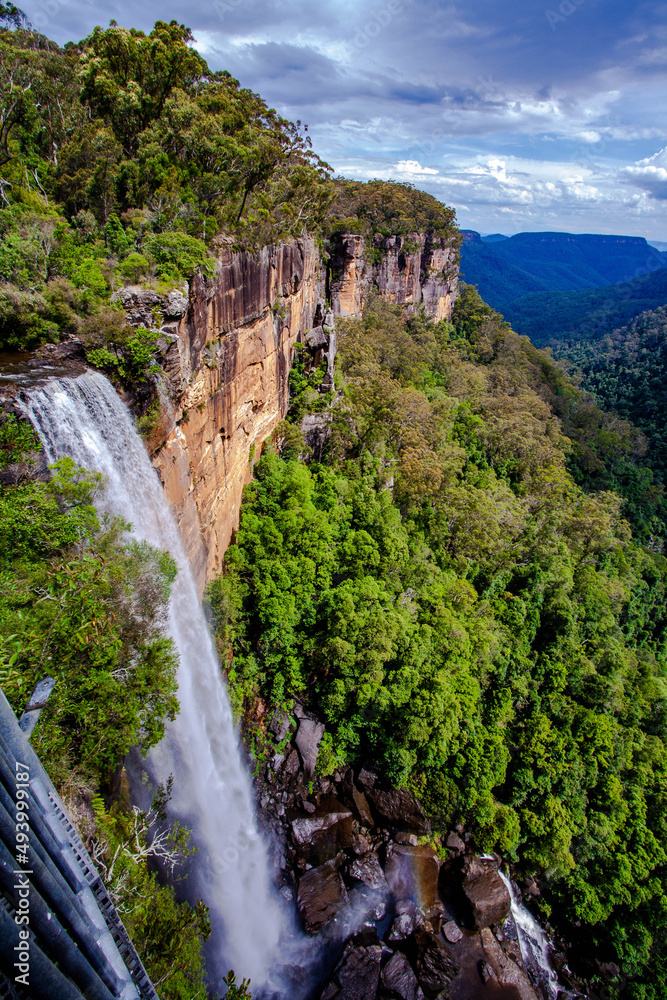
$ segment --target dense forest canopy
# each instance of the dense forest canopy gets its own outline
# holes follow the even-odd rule
[[[299,694],[327,721],[319,768],[375,760],[389,779],[418,793],[439,832],[462,820],[480,849],[496,849],[544,881],[543,911],[601,960],[618,962],[634,977],[626,996],[654,1000],[665,996],[667,968],[654,943],[666,928],[667,643],[662,381],[665,319],[661,312],[602,342],[598,363],[589,344],[570,351],[570,360],[586,370],[584,385],[619,414],[606,413],[526,337],[520,337],[468,286],[463,286],[452,321],[435,324],[374,299],[362,318],[341,324],[337,392],[315,406],[317,379],[298,361],[291,381],[292,409],[246,491],[239,534],[209,595],[220,648],[234,653],[230,681],[238,709],[260,697],[279,706]],[[111,294],[129,281],[168,291],[198,273],[211,276],[219,246],[248,249],[310,232],[330,247],[344,231],[380,239],[422,233],[457,247],[454,212],[406,184],[333,180],[300,123],[291,124],[225,72],[211,72],[182,24],[158,22],[149,34],[113,25],[63,49],[33,31],[12,4],[2,4],[0,40],[0,348],[27,349],[77,333],[94,363],[131,388],[156,384],[155,331],[131,327]],[[163,554],[131,541],[125,524],[99,521],[93,505],[98,481],[65,461],[44,482],[33,474],[40,447],[28,427],[5,415],[0,427],[0,645],[4,687],[17,711],[47,663],[59,681],[35,743],[69,802],[92,801],[103,867],[117,854],[124,860],[109,880],[125,919],[164,1000],[180,1000],[204,991],[200,946],[209,929],[204,909],[180,905],[147,865],[146,817],[131,811],[125,790],[104,802],[111,772],[130,746],[153,747],[176,710],[174,652],[163,628],[173,565]],[[310,461],[298,426],[303,412],[328,408],[332,433],[322,462]],[[591,300],[596,327],[633,297],[621,289],[612,304]],[[137,862],[123,848],[133,836],[143,847]],[[187,852],[185,831],[173,830],[174,851]],[[149,821],[164,815],[164,789]],[[576,320],[578,299],[562,306]]]
[[[361,320],[347,321],[340,332],[340,394],[332,410],[332,433],[324,462],[306,462],[297,426],[278,430],[283,452],[264,455],[245,494],[240,530],[210,595],[221,649],[233,649],[232,689],[239,706],[260,696],[277,705],[295,694],[307,698],[328,723],[319,764],[325,774],[343,764],[375,761],[396,784],[410,787],[423,800],[441,832],[462,821],[472,830],[478,849],[498,850],[547,880],[542,910],[564,929],[577,924],[579,941],[636,976],[629,995],[656,999],[664,993],[665,971],[660,961],[649,970],[653,941],[666,925],[667,897],[664,890],[667,766],[665,558],[633,540],[620,496],[607,487],[616,462],[639,444],[632,428],[607,418],[539,351],[509,328],[469,287],[464,287],[451,324],[403,317],[398,309],[376,299]]]
[[[0,198],[0,345],[20,350],[79,331],[87,318],[100,316],[118,285],[133,281],[178,285],[198,268],[212,269],[212,240],[226,238],[232,247],[255,247],[317,230],[335,194],[328,167],[313,152],[305,129],[282,118],[226,72],[212,73],[191,45],[191,32],[176,22],[158,22],[150,34],[118,27],[96,28],[89,38],[61,49],[47,39],[27,30],[0,32]]]

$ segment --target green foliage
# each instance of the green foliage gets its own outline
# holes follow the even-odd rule
[[[206,246],[202,241],[183,233],[171,232],[149,237],[144,242],[144,252],[157,264],[156,273],[161,279],[176,282],[191,276],[198,267],[207,275],[212,274],[214,263],[208,255]]]
[[[545,903],[561,921],[580,921],[593,945],[643,965],[646,953],[622,943],[621,927],[637,927],[637,940],[648,940],[665,925],[663,885],[667,773],[664,703],[667,670],[666,561],[634,543],[617,494],[577,483],[588,453],[605,469],[631,430],[610,438],[612,427],[549,359],[508,327],[472,290],[464,290],[451,325],[410,317],[378,300],[362,319],[340,324],[340,360],[344,389],[333,410],[333,427],[326,463],[306,465],[291,452],[264,454],[245,493],[239,532],[226,557],[224,575],[209,590],[218,644],[232,666],[228,677],[237,703],[260,696],[275,705],[296,694],[310,702],[327,722],[322,768],[374,759],[390,779],[421,794],[439,830],[464,820],[480,849],[500,849],[549,882]]]
[[[198,269],[212,275],[215,262],[208,249],[213,239],[224,233],[236,247],[252,249],[318,229],[335,194],[328,167],[313,153],[306,129],[283,118],[225,72],[213,73],[192,46],[191,32],[181,24],[158,21],[150,34],[112,24],[108,29],[97,28],[78,45],[58,46],[27,31],[0,31],[0,338],[0,347],[23,350],[77,331],[81,321],[107,303],[118,281],[182,284]],[[66,282],[69,292],[66,312],[53,306],[54,284]],[[112,363],[107,353],[92,360],[108,369]],[[94,349],[116,353],[112,344],[98,344]],[[9,4],[4,21],[14,22]]]
[[[152,865],[157,861],[173,873],[193,851],[189,846],[189,835],[183,827],[165,825],[164,809],[170,793],[161,787],[149,813],[129,807],[125,793],[107,810],[100,796],[93,799],[96,824],[95,860],[108,890],[141,956],[149,976],[165,1000],[188,1000],[197,995],[206,996],[201,946],[211,935],[207,909],[201,901],[194,906],[176,900],[173,886],[160,884]]]
[[[527,335],[539,346],[558,346],[562,341],[597,340],[604,337],[616,328],[626,325],[643,312],[660,308],[667,302],[667,268],[648,274],[641,274],[633,279],[604,287],[565,292],[548,292],[523,296],[514,302],[505,310],[505,314],[516,329]]]
[[[667,430],[664,417],[667,406],[667,308],[644,312],[628,326],[615,330],[598,341],[582,340],[561,342],[553,347],[555,356],[567,363],[568,368],[577,373],[582,388],[592,393],[602,406],[640,428],[649,440],[642,452],[616,462],[612,471],[615,478],[614,486],[627,500],[626,508],[639,537],[654,546],[663,546],[667,533],[667,505],[664,490],[667,479]]]
[[[135,744],[147,750],[161,739],[165,719],[174,717],[176,709],[175,655],[164,631],[167,598],[175,569],[170,557],[126,537],[126,526],[116,522],[100,525],[91,500],[100,480],[77,469],[68,458],[55,464],[52,478],[48,483],[27,482],[2,488],[0,495],[0,636],[6,648],[18,643],[18,653],[2,687],[13,706],[19,713],[35,683],[49,672],[58,682],[33,742],[56,780],[61,780],[75,761],[78,772],[99,782]],[[3,455],[13,446],[15,460],[34,450],[30,433],[11,419],[2,425]]]
[[[430,195],[417,189],[408,183],[375,181],[365,183],[337,178],[336,183],[336,200],[332,206],[329,227],[334,232],[349,232],[369,236],[408,236],[412,234],[425,234],[458,244],[460,239],[455,223],[455,212]]]

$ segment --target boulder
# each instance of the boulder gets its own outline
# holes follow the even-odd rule
[[[307,346],[312,349],[322,348],[328,345],[328,337],[322,326],[317,326],[306,332],[304,336],[304,341]]]
[[[439,940],[433,933],[424,927],[419,927],[414,934],[414,941],[417,951],[416,971],[419,984],[422,988],[428,1000],[433,1000],[437,997],[444,999],[450,997],[450,986],[458,974],[460,967],[451,953]]]
[[[323,724],[309,718],[300,718],[299,725],[295,741],[302,763],[306,779],[309,780],[313,777],[317,760],[320,744],[325,728]]]
[[[465,899],[466,918],[472,928],[479,930],[504,921],[511,909],[511,901],[509,892],[498,872],[496,862],[469,856],[464,859],[462,869],[462,888]]]
[[[485,984],[492,980],[497,978],[494,970],[492,966],[487,962],[483,962],[480,966],[479,973],[480,971],[480,977]]]
[[[374,824],[372,813],[366,795],[355,786],[353,779],[353,774],[351,768],[346,774],[341,784],[341,796],[353,811],[363,827],[372,828]]]
[[[435,851],[426,845],[419,846],[392,844],[388,850],[387,862],[385,868],[385,876],[394,897],[398,899],[412,898],[421,908],[430,909],[436,902],[440,863]]]
[[[330,982],[322,994],[321,1000],[374,1000],[380,976],[380,969],[382,954],[382,947],[378,945],[352,946],[347,949],[338,965]]]
[[[350,865],[348,871],[351,878],[353,878],[374,889],[379,889],[388,890],[387,881],[377,856],[374,852],[370,852],[355,859]]]
[[[462,939],[463,933],[454,920],[450,920],[443,926],[443,933],[446,939],[451,943],[456,943]]]
[[[397,844],[412,846],[418,846],[418,838],[415,834],[405,833],[398,832],[395,837],[395,840]]]
[[[388,827],[421,835],[429,832],[430,826],[422,808],[416,798],[405,789],[394,789],[384,790],[375,784],[371,787],[366,787],[365,791],[379,825],[383,825]]]
[[[297,904],[307,934],[315,934],[348,904],[348,895],[335,861],[330,861],[318,867],[307,871],[299,880],[297,892]]]
[[[269,729],[280,743],[286,736],[290,727],[291,719],[288,713],[280,709],[276,709],[269,724]]]
[[[362,789],[366,792],[376,784],[378,778],[377,773],[373,767],[364,765],[359,772],[357,776],[357,782]]]
[[[283,771],[286,776],[291,777],[297,773],[299,769],[299,756],[296,750],[292,749],[288,756],[283,768]]]
[[[310,803],[306,804],[312,807],[312,811],[307,808],[307,815],[297,815],[291,819],[292,834],[296,842],[302,846],[312,844],[316,835],[343,820],[352,818],[352,813],[334,798],[319,807],[315,807]]]
[[[163,306],[163,312],[166,317],[170,319],[179,319],[187,313],[188,299],[181,291],[173,290],[166,296]]]
[[[416,975],[404,954],[396,952],[382,970],[381,975],[382,984],[388,992],[405,1000],[423,1000],[424,994],[418,983]]]
[[[489,928],[484,928],[480,934],[481,942],[485,958],[480,966],[480,974],[484,982],[489,982],[491,978],[496,979],[503,987],[512,987],[520,1000],[537,1000],[538,994],[524,969],[508,955],[504,951]]]
[[[465,843],[456,832],[451,832],[448,837],[446,843],[447,848],[457,853],[461,854],[465,852]]]

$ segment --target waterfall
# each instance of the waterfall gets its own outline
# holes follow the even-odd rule
[[[257,828],[250,777],[244,767],[229,701],[188,561],[174,520],[164,498],[161,486],[129,413],[108,381],[100,373],[87,373],[75,378],[55,378],[26,392],[24,410],[40,435],[49,463],[68,455],[80,466],[105,474],[105,487],[97,507],[132,524],[133,535],[171,553],[179,569],[170,601],[169,628],[180,658],[178,677],[180,712],[158,747],[150,754],[148,769],[155,783],[174,775],[174,792],[169,815],[193,829],[193,843],[199,848],[193,873],[195,897],[204,899],[211,911],[212,934],[207,949],[207,971],[214,987],[223,988],[219,978],[232,967],[238,976],[252,978],[253,989],[268,982],[275,966],[282,916],[271,886],[267,850]]]
[[[520,902],[516,891],[510,879],[500,869],[499,874],[509,891],[511,900],[511,913],[515,923],[524,967],[534,980],[544,991],[549,1000],[555,1000],[562,991],[555,971],[549,962],[549,942],[545,933],[535,918]]]

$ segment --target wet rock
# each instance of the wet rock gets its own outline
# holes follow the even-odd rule
[[[426,996],[430,1000],[440,997],[444,1000],[450,996],[450,988],[459,971],[459,966],[451,952],[443,945],[435,935],[424,927],[419,927],[414,934],[414,942],[417,949],[417,956],[416,968],[418,981]]]
[[[387,881],[377,856],[373,851],[354,860],[350,865],[348,870],[351,877],[374,889],[379,889],[388,890]]]
[[[396,952],[382,970],[381,975],[382,984],[388,992],[405,1000],[422,1000],[424,995],[418,983],[417,978],[405,955],[400,952]]]
[[[482,966],[482,971],[486,965],[493,976],[501,985],[513,987],[521,1000],[537,1000],[537,994],[526,972],[505,953],[489,928],[484,928],[480,934],[483,951],[486,957]]]
[[[312,843],[316,834],[336,824],[343,819],[351,818],[351,813],[341,804],[334,801],[318,808],[314,807],[311,815],[299,816],[291,820],[292,833],[295,841],[302,846]]]
[[[392,844],[388,852],[385,875],[393,895],[398,899],[409,897],[426,910],[433,906],[437,898],[437,889],[440,866],[439,860],[434,850],[426,845],[418,846]]]
[[[420,804],[414,796],[404,789],[393,789],[385,790],[375,785],[365,788],[366,794],[379,825],[384,825],[398,830],[421,834],[429,833],[430,827]]]
[[[349,892],[349,905],[342,910],[329,927],[332,936],[344,940],[357,933],[365,925],[372,925],[386,917],[388,894],[385,890],[374,889],[362,884]]]
[[[297,892],[297,904],[307,933],[312,935],[316,933],[335,916],[348,902],[348,894],[338,870],[337,861],[330,861],[318,867],[309,870],[299,880]]]
[[[456,943],[462,939],[463,933],[456,923],[455,921],[448,921],[443,928],[443,933],[446,939],[451,943]]]
[[[473,856],[464,858],[462,870],[463,877],[462,886],[466,904],[468,922],[476,929],[480,930],[493,924],[502,922],[510,912],[511,902],[509,893],[497,870],[497,863],[483,860]]]
[[[386,937],[387,943],[394,944],[403,941],[410,937],[416,928],[417,922],[416,908],[414,913],[402,913],[395,917],[393,922]]]
[[[307,718],[300,718],[295,742],[301,759],[306,779],[309,780],[313,777],[317,760],[320,744],[325,728],[323,724]]]
[[[374,821],[366,795],[355,786],[353,779],[353,774],[350,769],[346,774],[341,784],[341,795],[344,800],[351,808],[361,824],[365,827],[370,828],[374,827]]]
[[[292,749],[288,756],[282,771],[288,778],[293,776],[298,772],[300,764],[298,754],[296,750]]]
[[[479,971],[481,980],[486,984],[491,980],[496,979],[496,975],[494,970],[488,962],[483,962],[485,963],[481,963]]]
[[[276,709],[269,724],[269,729],[280,743],[286,736],[290,727],[291,719],[288,713],[280,709]]]
[[[321,1000],[371,1000],[375,997],[380,976],[382,948],[379,944],[368,946],[358,946],[347,949],[338,965],[330,982],[322,994]]]
[[[402,833],[400,832],[396,834],[395,839],[396,843],[403,845],[414,846],[418,846],[418,839],[416,835],[408,833]]]
[[[446,843],[447,848],[458,853],[465,853],[465,843],[456,832],[451,832],[448,837]]]

